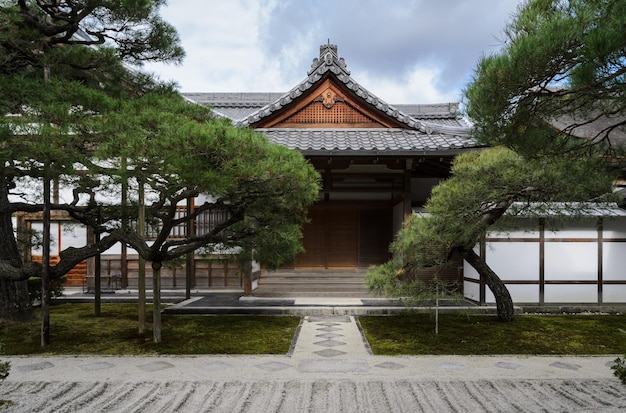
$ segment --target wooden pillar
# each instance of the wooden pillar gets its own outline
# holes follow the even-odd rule
[[[229,265],[229,258],[221,260],[223,261],[223,274],[224,280],[223,278],[224,286],[225,287],[229,286],[228,285]]]
[[[190,252],[186,254],[186,282],[185,280],[186,288],[186,298],[190,300],[191,294],[191,289],[192,285],[195,286],[195,265],[194,252]],[[195,219],[189,219],[187,223],[187,237],[190,237],[196,234],[195,225]],[[193,212],[195,207],[194,202],[194,197],[187,198],[187,215],[190,216]]]
[[[480,305],[486,305],[486,290],[487,286],[483,276],[479,274],[479,299]],[[479,243],[479,255],[486,261],[486,239],[483,235]]]
[[[539,221],[539,302],[542,306],[545,302],[545,219],[541,218]]]
[[[128,190],[127,163],[126,157],[122,157],[122,166],[124,175],[122,178],[122,190],[121,194],[122,214],[122,218],[123,226],[129,226],[129,220],[127,215],[128,197]],[[125,289],[128,288],[128,251],[126,243],[121,243],[120,270],[120,274],[121,288]]]
[[[597,299],[598,304],[603,304],[603,218],[599,216],[597,223],[597,260],[597,280],[598,284],[597,287],[598,301]]]
[[[403,220],[405,221],[411,216],[412,212],[412,205],[411,198],[412,200],[411,181],[411,176],[413,163],[413,159],[407,159],[406,162],[404,176],[403,201],[404,205],[403,206]]]
[[[242,275],[242,284],[244,291],[244,296],[248,296],[252,295],[252,263],[251,254],[247,252],[245,260],[241,265]]]

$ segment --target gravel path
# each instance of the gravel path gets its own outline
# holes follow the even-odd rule
[[[11,400],[16,404],[0,413],[61,412],[162,412],[261,413],[298,412],[324,413],[449,412],[584,412],[589,413],[626,412],[626,388],[612,374],[610,368],[615,356],[574,357],[570,356],[421,356],[389,357],[372,355],[353,316],[321,317],[306,316],[301,324],[295,346],[288,355],[216,356],[21,356],[3,357],[11,362],[11,374],[0,386],[0,400]]]
[[[8,382],[0,386],[0,400],[9,398],[17,404],[7,412],[170,412],[209,412],[213,413],[256,412],[262,413],[325,412],[331,413],[402,412],[620,412],[626,411],[626,400],[623,387],[616,381],[555,381],[532,380],[470,381],[383,381],[361,380],[262,381],[151,382],[13,382]]]

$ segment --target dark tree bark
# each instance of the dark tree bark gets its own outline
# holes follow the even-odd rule
[[[30,319],[34,316],[28,293],[27,280],[16,280],[9,272],[19,272],[22,265],[22,261],[18,249],[16,240],[14,235],[8,196],[9,186],[11,185],[11,181],[5,177],[0,177],[0,262],[4,263],[0,267],[0,319],[19,321]]]
[[[505,322],[512,321],[514,318],[514,305],[509,292],[505,284],[491,268],[487,264],[484,259],[477,255],[472,248],[467,249],[459,249],[463,257],[480,275],[484,280],[494,295],[496,302],[498,320]]]

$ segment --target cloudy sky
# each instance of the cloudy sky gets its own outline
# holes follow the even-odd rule
[[[162,12],[164,19],[176,27],[187,55],[182,65],[148,65],[144,69],[156,74],[163,80],[175,80],[181,92],[286,92],[304,79],[313,59],[319,56],[319,46],[328,42],[337,45],[340,57],[344,58],[354,80],[388,103],[429,103],[458,101],[479,57],[497,51],[503,43],[502,29],[523,0],[170,0]]]

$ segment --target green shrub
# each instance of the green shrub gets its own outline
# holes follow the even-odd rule
[[[0,382],[4,380],[9,376],[10,368],[10,362],[6,361],[8,362],[0,362]]]
[[[10,367],[10,362],[4,362],[0,361],[0,382],[4,381],[9,375]],[[0,342],[0,354],[4,354],[4,344]]]
[[[610,369],[614,370],[614,374],[622,383],[622,384],[626,385],[626,355],[623,359],[618,357],[615,361],[615,364]]]
[[[28,281],[28,286],[29,296],[32,303],[41,302],[42,282],[40,277],[31,277]],[[62,277],[52,280],[51,283],[50,296],[52,300],[62,295],[64,289],[63,285],[67,277]]]
[[[4,362],[0,361],[0,383],[6,379],[9,375],[10,367],[10,362]],[[6,400],[0,399],[0,411],[3,410],[7,409],[13,406],[15,404],[10,400]]]

